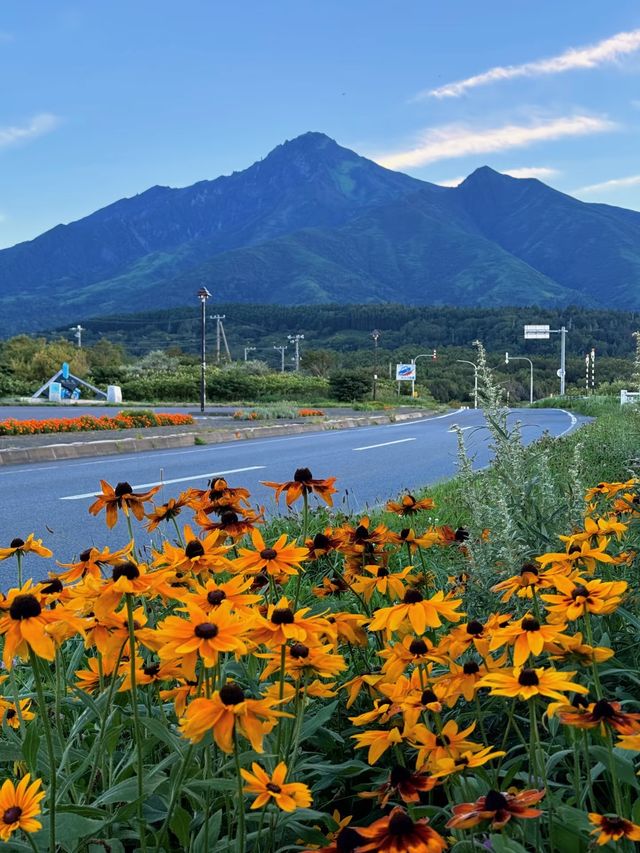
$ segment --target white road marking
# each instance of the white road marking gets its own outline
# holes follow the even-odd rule
[[[577,418],[571,413],[569,411],[560,409],[560,411],[567,415],[570,419],[570,423],[569,427],[559,434],[557,437],[561,437],[573,429],[577,422]]]
[[[353,448],[354,451],[361,451],[371,449],[408,442],[417,440],[413,437],[411,438],[406,438],[372,445]]]
[[[440,419],[447,418],[460,413],[466,410],[464,406],[457,410],[440,415],[431,417],[422,418],[415,420],[399,422],[388,425],[384,425],[382,426],[399,427],[407,425],[419,424],[423,424]]]
[[[470,429],[474,429],[476,427],[470,426],[460,427],[457,425],[453,425],[447,431],[448,433],[463,432]]]
[[[201,479],[216,477],[228,474],[264,469],[267,466],[259,465],[221,471],[206,473],[184,477],[146,483],[136,484],[131,488],[138,489],[151,488],[157,486],[161,486]],[[78,500],[96,497],[101,493],[92,492],[68,496],[61,496],[59,500]]]

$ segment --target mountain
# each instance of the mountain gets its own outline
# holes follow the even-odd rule
[[[578,305],[640,309],[640,213],[599,204],[584,204],[535,180],[510,178],[483,166],[456,188],[444,188],[385,169],[319,133],[306,133],[275,148],[268,156],[243,171],[180,189],[156,186],[132,198],[123,199],[76,222],[58,226],[31,241],[0,251],[0,307],[5,335],[94,316],[188,304],[204,283],[218,300],[291,304],[394,301],[412,304],[495,305]]]

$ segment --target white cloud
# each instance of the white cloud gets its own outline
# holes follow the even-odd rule
[[[460,176],[455,178],[444,180],[437,181],[436,184],[443,187],[456,187],[463,182],[466,178],[466,176]]]
[[[580,48],[571,48],[557,56],[518,65],[496,66],[483,73],[458,81],[446,84],[435,89],[425,90],[417,95],[417,99],[428,97],[443,98],[460,96],[469,90],[499,81],[523,77],[534,77],[562,73],[572,70],[593,68],[614,62],[622,57],[640,49],[640,28],[626,32],[622,32],[592,45]]]
[[[575,190],[572,194],[586,194],[610,191],[633,186],[640,185],[640,175],[634,175],[616,179],[613,179],[603,182],[585,186]]]
[[[547,167],[521,167],[519,168],[504,170],[499,170],[504,174],[516,178],[525,179],[530,178],[541,179],[547,179],[558,175],[559,173],[558,169]]]
[[[49,113],[42,113],[33,117],[26,125],[20,126],[12,126],[0,127],[0,148],[8,147],[35,138],[51,131],[57,127],[60,121],[58,117]]]
[[[371,156],[380,165],[393,169],[416,167],[442,160],[471,155],[491,153],[529,145],[537,142],[554,140],[566,137],[586,135],[615,129],[616,125],[606,118],[584,115],[576,115],[538,122],[528,125],[506,125],[494,128],[475,129],[462,124],[452,124],[425,130],[414,146],[401,150]]]

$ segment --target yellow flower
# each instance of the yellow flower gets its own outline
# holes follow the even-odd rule
[[[402,743],[403,738],[398,728],[394,727],[389,731],[370,731],[350,736],[356,741],[358,749],[368,745],[369,749],[367,760],[370,765],[374,765],[377,761],[391,745]]]
[[[35,819],[41,812],[40,802],[45,796],[45,792],[40,790],[42,783],[39,779],[30,784],[30,774],[26,773],[16,787],[10,779],[5,780],[0,789],[0,838],[7,843],[12,833],[19,829],[28,833],[36,832],[41,829],[41,823]]]
[[[286,783],[287,765],[283,762],[279,763],[270,777],[257,763],[252,762],[252,773],[242,768],[240,772],[244,780],[248,783],[244,789],[245,793],[258,794],[250,809],[256,809],[266,805],[272,800],[282,811],[292,812],[299,808],[308,808],[312,802],[311,792],[305,783]]]
[[[12,540],[8,548],[0,548],[0,562],[16,554],[34,553],[41,557],[48,558],[52,556],[52,551],[42,545],[42,539],[34,539],[34,534],[32,533],[27,536],[26,541],[18,537]]]
[[[587,580],[579,577],[570,578],[566,577],[557,577],[555,583],[559,594],[542,594],[541,599],[545,602],[548,612],[560,615],[569,620],[574,620],[588,612],[597,615],[607,615],[615,611],[620,603],[628,585],[626,581],[602,581],[598,579]]]
[[[520,666],[525,663],[530,656],[539,656],[548,644],[552,642],[560,642],[565,638],[561,631],[567,626],[563,624],[551,625],[542,624],[530,614],[526,614],[523,618],[509,625],[494,631],[489,647],[490,652],[500,648],[506,643],[513,646],[513,659],[515,666]]]
[[[267,546],[260,532],[255,528],[250,534],[254,549],[240,548],[239,552],[240,556],[233,561],[233,573],[239,573],[256,574],[264,570],[271,576],[289,575],[297,575],[302,563],[308,556],[308,548],[297,546],[294,540],[288,543],[286,534],[282,534],[272,546]]]
[[[489,687],[492,695],[497,695],[527,700],[538,695],[565,701],[565,697],[561,691],[588,694],[587,688],[571,680],[577,672],[559,672],[551,669],[515,667],[512,671],[488,673],[478,684],[479,687]]]

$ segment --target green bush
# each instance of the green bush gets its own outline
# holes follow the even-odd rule
[[[372,392],[372,377],[367,373],[361,370],[339,370],[331,373],[329,377],[329,391],[331,398],[335,399],[341,402],[346,402],[361,401]]]

